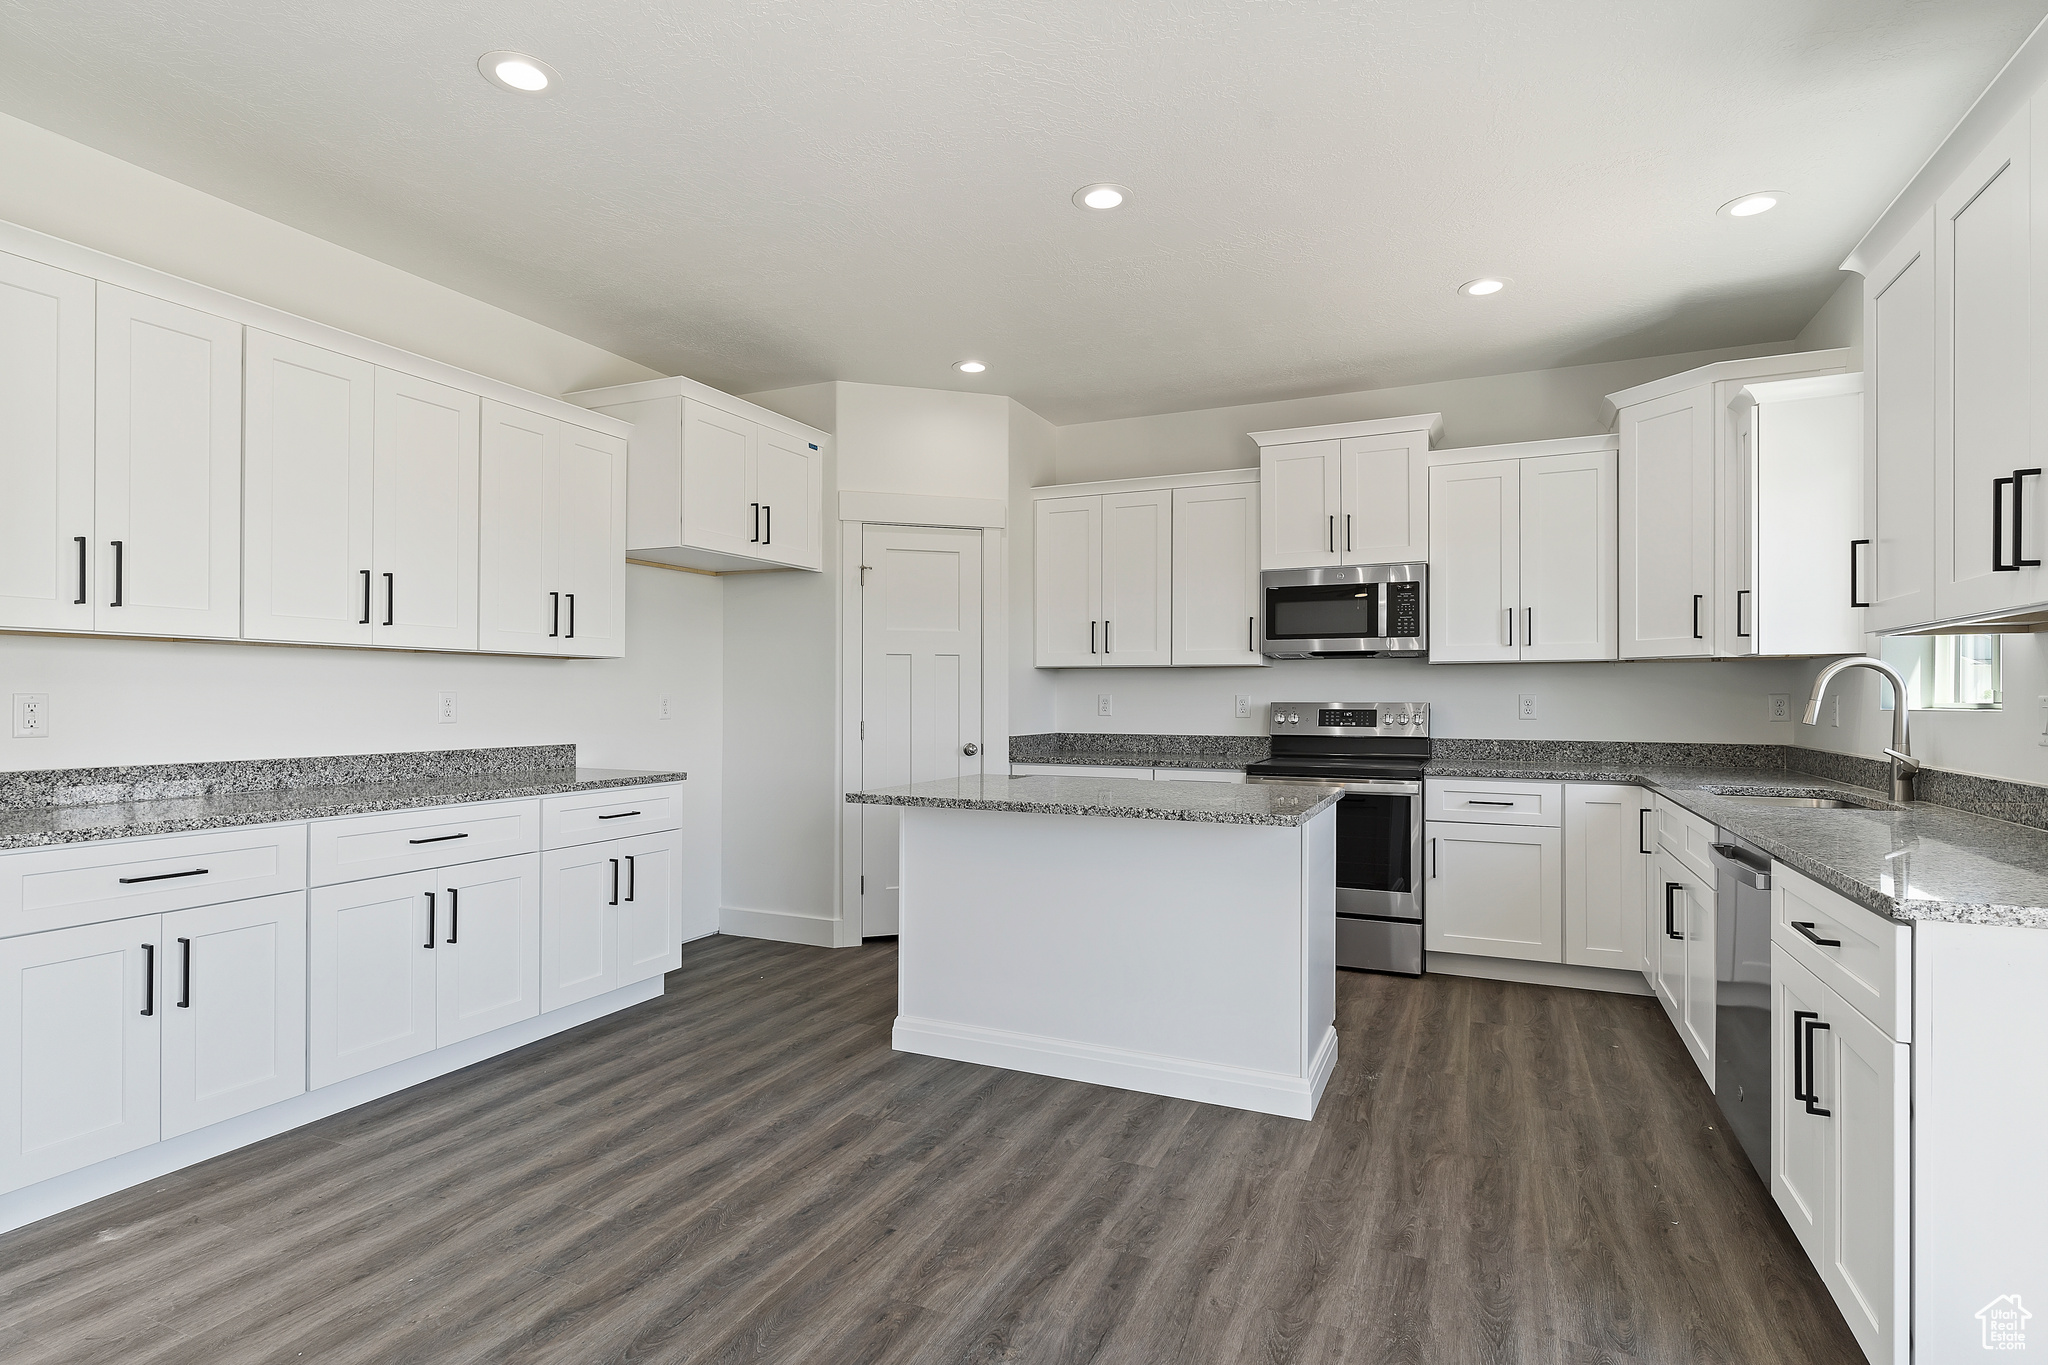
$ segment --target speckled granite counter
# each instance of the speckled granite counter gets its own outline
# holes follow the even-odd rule
[[[1226,770],[1242,770],[1249,764],[1269,757],[1271,746],[1268,736],[1138,734],[1057,732],[1011,737],[1009,757],[1012,763]]]
[[[1485,761],[1435,761],[1427,768],[1428,776],[1620,783],[1648,786],[1684,808],[1748,840],[1797,871],[1848,898],[1900,923],[1926,920],[2048,928],[2048,832],[1921,802],[1895,808],[1877,791],[1795,771],[1748,768],[1632,768],[1626,765],[1570,765]],[[1835,792],[1876,805],[1878,809],[1823,809],[1758,805],[1728,798],[1729,787],[1764,795]]]
[[[23,772],[0,776],[0,851],[240,826],[295,822],[351,815],[686,780],[687,773],[576,768],[574,745],[439,752]]]
[[[1339,794],[1333,787],[1192,782],[1157,783],[1143,779],[1058,776],[984,776],[848,794],[846,800],[856,804],[1001,811],[1244,825],[1298,826],[1337,802]]]

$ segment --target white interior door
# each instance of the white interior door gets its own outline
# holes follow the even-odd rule
[[[392,370],[378,369],[376,383],[375,506],[372,631],[377,644],[407,648],[467,650],[477,646],[480,398]]]
[[[1172,663],[1171,604],[1173,565],[1171,489],[1106,495],[1102,499],[1102,658],[1105,667],[1166,666]]]
[[[1429,560],[1428,512],[1427,431],[1347,438],[1340,442],[1341,508],[1338,537],[1341,561],[1354,566]]]
[[[1101,666],[1100,627],[1102,592],[1102,499],[1099,495],[1037,500],[1033,503],[1034,663],[1039,668]]]
[[[1340,440],[1325,440],[1266,447],[1261,450],[1262,567],[1269,569],[1319,567],[1343,563],[1336,524],[1340,513]]]
[[[0,1192],[18,1188],[154,1143],[160,1133],[160,1028],[164,1003],[161,987],[162,947],[158,916],[143,917],[0,940]]]
[[[95,447],[95,518],[103,549],[95,621],[99,630],[131,634],[232,638],[240,632],[242,326],[226,319],[105,284],[98,286]]]
[[[246,337],[244,444],[244,534],[242,635],[247,639],[366,645],[371,638],[367,575],[371,569],[373,424],[376,407],[375,368],[367,362],[253,329]]]
[[[758,427],[748,419],[730,415],[692,399],[684,399],[682,422],[682,540],[688,546],[753,558],[761,557],[760,530],[754,470]]]
[[[0,627],[86,631],[93,629],[93,442],[95,286],[93,280],[10,255],[0,253],[0,489]]]
[[[536,1015],[540,1008],[540,872],[538,855],[526,854],[446,868],[437,875],[445,902],[438,917],[439,946],[435,952],[436,1046],[442,1047]]]
[[[1935,354],[1934,226],[1931,211],[1873,272],[1866,286],[1865,337],[1867,449],[1872,468],[1866,473],[1866,534],[1872,541],[1858,577],[1863,599],[1870,603],[1865,624],[1875,631],[1936,620],[1933,575],[1934,534]]]
[[[307,909],[305,893],[296,891],[256,899],[179,911],[163,915],[163,1137],[170,1138],[301,1094],[306,1088],[306,991]]]
[[[1172,661],[1175,665],[1254,666],[1265,663],[1258,644],[1259,584],[1259,486],[1252,483],[1173,489],[1172,612]]]
[[[537,654],[561,653],[561,600],[552,553],[551,527],[559,472],[560,423],[490,399],[481,404],[478,546],[478,646],[481,650]]]
[[[868,566],[862,596],[861,789],[981,775],[982,535],[974,530],[869,525],[863,528],[862,563]],[[861,932],[866,938],[897,933],[899,908],[898,813],[894,808],[862,806]]]
[[[1439,662],[1511,661],[1520,657],[1522,629],[1519,617],[1521,557],[1520,460],[1503,460],[1437,466],[1430,468],[1430,515],[1435,557],[1430,566],[1430,644],[1432,657]]]
[[[1715,529],[1712,385],[1625,408],[1620,415],[1620,556],[1620,658],[1703,657],[1711,654]]]
[[[754,553],[779,563],[817,569],[822,563],[818,534],[822,528],[813,526],[812,509],[821,504],[821,460],[808,441],[765,427],[756,427],[755,492],[762,506],[762,542]]]
[[[308,1034],[309,1086],[316,1088],[427,1052],[436,1045],[436,943],[443,892],[437,873],[424,871],[313,889],[309,894],[308,935]]]
[[[1521,599],[1521,657],[1525,662],[1616,659],[1617,565],[1617,455],[1611,450],[1524,459],[1520,473]]]
[[[625,439],[565,425],[562,430],[557,503],[551,531],[555,542],[549,557],[557,567],[556,582],[550,585],[564,594],[563,633],[559,641],[561,652],[577,656],[616,657],[624,653],[624,596],[627,447]]]

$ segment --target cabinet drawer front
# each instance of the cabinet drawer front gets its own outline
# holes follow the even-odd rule
[[[605,789],[599,792],[548,797],[541,799],[543,847],[552,849],[676,828],[680,825],[681,790],[673,785],[638,788]]]
[[[386,813],[315,822],[310,827],[310,884],[319,886],[537,851],[539,847],[539,802],[528,800],[485,803]]]
[[[1849,901],[1779,863],[1774,872],[1772,940],[1895,1041],[1910,1042],[1911,1021],[1911,931]]]
[[[1659,845],[1675,859],[1706,882],[1710,889],[1716,884],[1717,873],[1709,850],[1715,839],[1715,826],[1710,822],[1686,810],[1665,798],[1657,796],[1655,820]]]
[[[306,884],[306,826],[276,825],[24,852],[0,858],[0,937],[244,899],[304,888]]]
[[[1562,784],[1466,779],[1430,778],[1426,783],[1426,819],[1464,822],[1548,826],[1562,824]]]

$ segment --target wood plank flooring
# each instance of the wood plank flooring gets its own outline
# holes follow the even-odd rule
[[[1413,981],[1340,972],[1340,1064],[1315,1122],[1305,1123],[892,1052],[894,945],[834,951],[720,937],[691,945],[661,1000],[0,1238],[0,1358],[12,1365],[466,1362],[785,1362],[916,1365],[926,1362],[1356,1362],[1452,1365],[1621,1362],[1852,1365],[1861,1354],[1652,1000],[1444,977]]]

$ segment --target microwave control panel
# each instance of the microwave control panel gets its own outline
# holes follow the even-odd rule
[[[1385,584],[1386,617],[1382,625],[1383,637],[1393,639],[1410,639],[1422,636],[1422,584],[1414,581],[1400,581]]]

